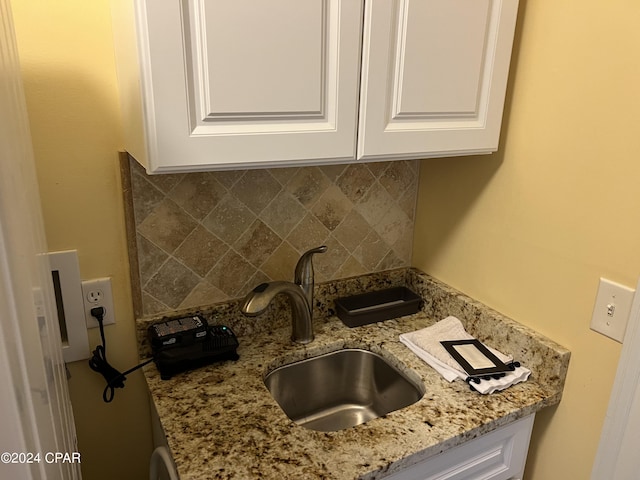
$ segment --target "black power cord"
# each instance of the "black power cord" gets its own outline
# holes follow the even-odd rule
[[[98,321],[102,343],[102,345],[98,345],[93,352],[93,356],[89,361],[89,365],[91,369],[101,374],[106,380],[107,384],[103,393],[103,401],[108,404],[113,400],[115,393],[115,388],[124,388],[124,383],[127,375],[154,360],[152,358],[122,373],[117,370],[108,363],[106,353],[106,344],[103,321],[106,312],[104,307],[95,307],[90,310],[91,315]]]

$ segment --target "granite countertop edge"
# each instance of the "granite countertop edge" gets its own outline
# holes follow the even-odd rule
[[[161,380],[153,363],[144,368],[145,377],[181,479],[266,478],[380,478],[561,401],[570,355],[564,347],[416,269],[405,269],[337,285],[320,286],[321,295],[316,290],[316,309],[328,313],[324,318],[314,320],[316,339],[307,346],[294,345],[289,341],[290,328],[285,319],[266,318],[275,325],[264,331],[264,324],[254,330],[235,324],[240,342],[238,361],[220,363],[177,375],[169,380]],[[415,404],[364,424],[337,432],[316,432],[297,425],[287,418],[265,387],[262,379],[266,373],[281,365],[345,347],[365,348],[380,354],[409,375],[420,379],[425,386],[426,394]],[[463,381],[448,382],[398,341],[399,334],[428,326],[449,315],[459,317],[469,332],[490,346],[511,354],[533,371],[528,381],[490,395],[473,393]],[[340,296],[346,293],[401,285],[409,287],[424,299],[422,310],[416,314],[356,328],[348,328],[332,313],[333,298],[325,292]],[[233,313],[228,318],[235,322],[233,305],[211,309],[216,320],[224,321],[226,308]],[[275,306],[270,317],[282,317],[287,305]],[[138,331],[144,331],[155,319],[138,320]],[[149,349],[142,340],[139,344],[142,357]],[[263,319],[250,319],[262,324]]]

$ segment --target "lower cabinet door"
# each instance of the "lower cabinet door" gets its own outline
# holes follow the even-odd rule
[[[535,413],[524,418],[428,459],[396,472],[385,478],[396,480],[512,480],[522,479]]]

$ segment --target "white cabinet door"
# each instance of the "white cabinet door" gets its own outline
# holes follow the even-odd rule
[[[358,147],[358,157],[366,160],[392,156],[396,158],[420,158],[496,151],[498,144],[518,4],[518,0],[405,0],[383,1],[369,0],[365,8],[362,85]]]
[[[396,472],[384,478],[388,480],[513,480],[521,479],[523,475],[535,414],[523,418],[433,457]]]
[[[393,160],[492,152],[497,150],[517,12],[518,0],[367,0],[363,15],[363,0],[112,0],[126,149],[152,173],[241,168],[363,160]]]
[[[139,69],[142,85],[140,104],[143,108],[144,142],[128,141],[128,150],[152,172],[205,170],[214,165],[217,169],[284,164],[301,160],[315,163],[323,159],[355,159],[362,17],[362,0],[232,0],[136,0],[135,16]],[[116,14],[127,8],[126,1],[113,9]],[[131,151],[129,146],[137,143],[139,151]],[[121,47],[119,57],[128,55]]]

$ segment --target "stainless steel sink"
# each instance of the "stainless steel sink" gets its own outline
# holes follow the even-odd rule
[[[370,351],[359,349],[343,349],[280,367],[267,374],[264,381],[269,391],[288,417],[298,424],[310,429],[320,431],[335,431],[351,427],[400,409],[417,402],[424,394],[424,387],[419,380],[412,380],[389,363],[381,356]]]

